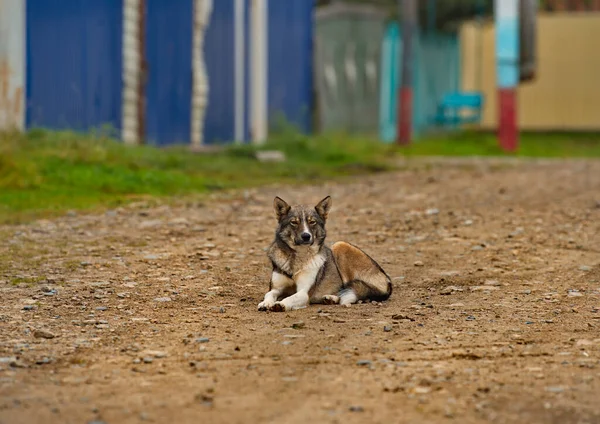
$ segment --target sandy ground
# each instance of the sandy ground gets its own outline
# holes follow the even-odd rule
[[[37,423],[377,423],[599,423],[600,418],[600,162],[554,161],[495,164],[479,160],[418,166],[405,171],[306,187],[269,187],[176,206],[138,204],[99,215],[70,214],[62,218],[15,227],[0,227],[0,424]],[[276,194],[291,202],[315,203],[329,193],[334,199],[328,227],[330,243],[342,239],[359,245],[379,262],[394,280],[394,293],[387,303],[344,306],[315,306],[289,313],[259,313],[256,308],[268,287],[269,266],[265,253],[274,231],[272,199]]]

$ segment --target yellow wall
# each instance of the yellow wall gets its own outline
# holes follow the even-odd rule
[[[600,13],[556,13],[538,15],[537,76],[534,81],[522,84],[518,89],[518,112],[520,128],[526,130],[600,130]],[[485,96],[485,105],[481,125],[486,128],[495,128],[497,121],[497,108],[495,54],[495,32],[493,23],[487,21],[480,31],[474,22],[467,22],[461,29],[462,90],[481,90]]]

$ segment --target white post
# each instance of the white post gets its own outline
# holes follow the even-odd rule
[[[252,0],[251,23],[251,79],[252,83],[251,88],[251,108],[252,136],[253,142],[261,144],[265,142],[267,137],[268,123],[267,107],[268,73],[268,47],[267,43],[268,25],[268,16],[267,12],[268,0]]]
[[[194,0],[194,18],[192,56],[193,78],[192,109],[191,136],[191,145],[197,148],[203,144],[203,139],[204,121],[208,102],[209,84],[207,72],[204,59],[204,39],[206,30],[209,24],[213,6],[213,0]]]
[[[23,130],[25,126],[25,90],[26,72],[25,57],[26,45],[25,2],[19,1],[6,1],[0,0],[0,130]]]
[[[235,116],[235,128],[234,132],[235,142],[240,143],[244,141],[245,135],[244,127],[245,121],[245,76],[246,72],[245,55],[245,36],[246,32],[245,21],[245,0],[235,0],[234,23],[234,58],[235,62],[234,67],[234,94]]]
[[[122,91],[122,133],[121,137],[125,144],[135,145],[140,143],[138,135],[138,107],[139,85],[141,69],[140,70],[139,22],[140,18],[139,13],[140,0],[124,0],[123,5],[123,16],[122,69],[123,86]]]

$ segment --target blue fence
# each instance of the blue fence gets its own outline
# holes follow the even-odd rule
[[[186,143],[190,141],[192,71],[193,0],[147,0],[146,43],[147,76],[146,89],[146,138],[150,143],[159,144]]]
[[[205,54],[209,85],[209,105],[206,116],[204,131],[204,140],[208,143],[230,141],[234,139],[235,123],[235,89],[234,80],[235,76],[234,43],[234,0],[220,0],[214,2],[213,10],[210,23],[205,38]],[[244,116],[244,139],[249,139],[249,30],[249,1],[245,0],[245,24],[246,32],[244,36],[245,43],[244,47],[245,55],[244,59],[246,72],[245,73],[244,96],[246,100]]]
[[[269,57],[268,71],[269,75],[269,89],[268,98],[270,122],[276,122],[279,116],[285,117],[288,122],[307,132],[311,130],[311,121],[313,78],[313,20],[314,0],[269,0],[269,37],[268,41]]]
[[[121,125],[122,79],[122,20],[123,0],[27,0],[26,26],[27,50],[26,123],[28,128],[72,129],[85,131],[108,124],[118,129]],[[148,66],[145,84],[146,109],[145,114],[146,138],[153,144],[186,143],[190,141],[192,81],[193,0],[146,0],[146,14],[145,53]],[[310,130],[312,94],[312,14],[315,0],[269,0],[269,23],[268,104],[270,118],[274,121],[280,114],[303,130]],[[209,99],[204,128],[204,139],[207,143],[233,140],[235,124],[234,45],[234,0],[215,0],[210,23],[206,33],[204,54],[209,80]],[[250,0],[245,0],[245,84],[244,139],[249,139],[250,30]]]
[[[26,58],[27,62],[26,83],[26,127],[45,127],[59,129],[85,130],[107,124],[119,129],[121,118],[121,88],[122,0],[28,0],[26,11]]]

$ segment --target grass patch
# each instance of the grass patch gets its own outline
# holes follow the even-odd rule
[[[158,148],[149,146],[129,147],[101,135],[85,135],[68,132],[50,132],[33,130],[25,134],[15,133],[0,134],[0,223],[15,223],[62,213],[70,209],[79,210],[99,207],[114,207],[132,200],[210,192],[216,190],[244,187],[276,182],[306,182],[320,179],[389,169],[387,158],[393,147],[374,142],[340,136],[330,137],[307,137],[292,131],[284,131],[260,148],[283,150],[288,160],[283,163],[261,163],[255,158],[256,146],[226,146],[218,153],[193,154],[184,146]]]
[[[33,285],[41,283],[46,281],[46,277],[13,277],[9,279],[9,284],[13,286],[17,286],[23,284],[27,285],[28,287],[32,287]]]
[[[520,136],[518,153],[509,155],[519,157],[558,158],[600,158],[600,134],[594,133],[530,133],[524,132]],[[405,149],[405,155],[412,156],[508,156],[499,147],[496,134],[487,132],[455,132],[442,135],[432,136],[426,136]]]
[[[114,207],[135,200],[174,197],[225,189],[245,187],[277,182],[284,183],[311,182],[336,177],[385,171],[394,168],[394,158],[400,156],[414,157],[428,155],[445,156],[500,156],[505,155],[499,148],[494,134],[456,132],[434,137],[425,137],[405,149],[364,138],[340,135],[305,136],[284,128],[263,146],[241,145],[224,146],[218,153],[192,154],[186,146],[160,148],[149,146],[130,147],[100,134],[83,134],[34,130],[24,133],[0,133],[0,223],[16,223],[63,213],[68,210],[83,210],[101,207]],[[600,136],[595,134],[522,134],[518,157],[600,157]],[[254,157],[258,149],[283,151],[288,159],[283,163],[262,163]]]

